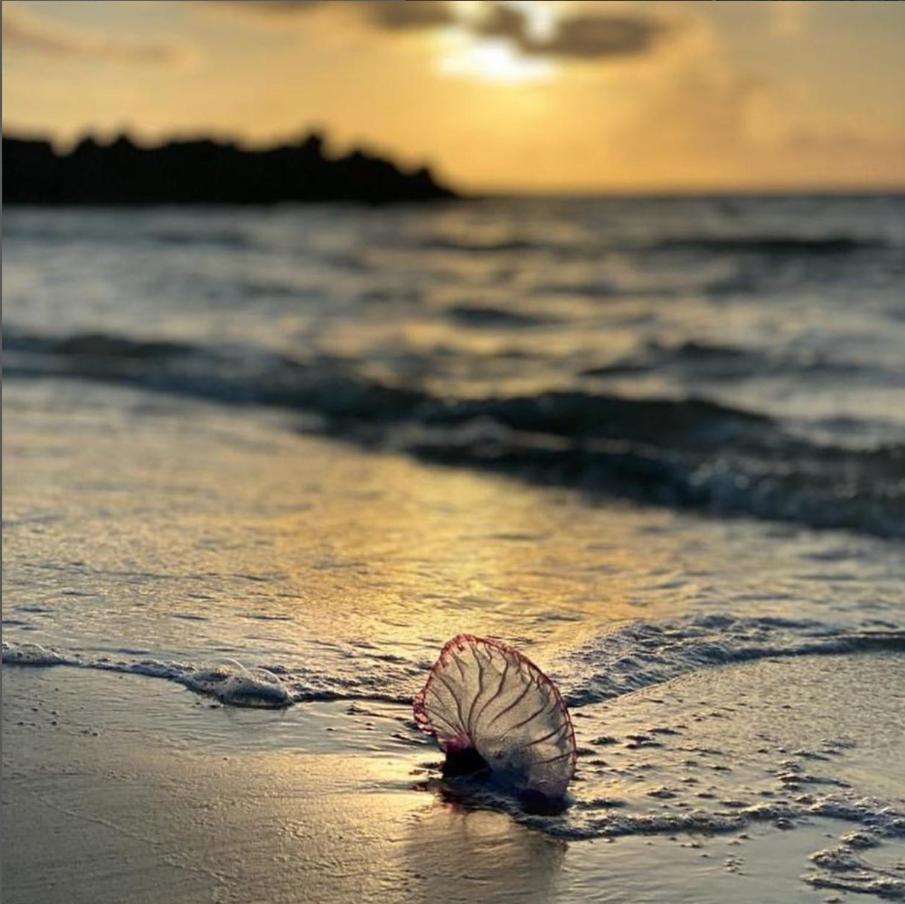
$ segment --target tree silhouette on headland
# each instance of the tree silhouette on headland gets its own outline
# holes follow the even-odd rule
[[[325,155],[322,135],[313,132],[294,143],[260,150],[244,149],[233,143],[208,139],[174,140],[155,147],[140,147],[124,134],[106,145],[87,135],[67,153],[57,153],[49,141],[3,136],[3,201],[9,204],[111,205],[174,204],[269,204],[283,202],[351,201],[375,204],[434,200],[455,197],[451,190],[437,182],[427,167],[405,172],[393,162],[357,149],[339,158]]]

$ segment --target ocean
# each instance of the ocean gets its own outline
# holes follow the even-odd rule
[[[337,205],[260,208],[7,209],[4,239],[4,664],[52,667],[59,676],[104,672],[161,678],[223,706],[274,709],[244,744],[313,744],[287,734],[285,708],[325,706],[336,720],[373,721],[348,750],[408,758],[420,789],[437,795],[436,754],[411,721],[410,702],[444,641],[461,631],[498,637],[525,650],[558,683],[575,718],[580,757],[572,807],[557,816],[531,815],[495,798],[482,801],[533,831],[565,841],[740,833],[751,827],[841,826],[828,850],[803,849],[797,867],[811,887],[905,895],[903,869],[862,855],[845,833],[865,833],[871,845],[902,855],[905,797],[900,760],[905,697],[905,196],[502,198],[383,208]],[[556,899],[587,900],[573,876]],[[619,888],[628,895],[639,877],[623,876]]]

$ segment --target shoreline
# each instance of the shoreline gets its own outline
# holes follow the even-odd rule
[[[4,667],[4,902],[115,902],[129,889],[129,901],[271,901],[426,900],[432,897],[431,879],[413,859],[424,823],[438,828],[453,811],[416,787],[425,745],[376,750],[370,739],[393,724],[395,713],[349,714],[347,704],[298,707],[282,712],[226,709],[169,684],[137,677]],[[479,824],[489,843],[476,850],[465,832],[447,855],[469,860],[474,883],[494,882],[496,844],[523,851],[510,868],[527,868],[563,849],[562,843],[514,825],[506,814],[457,812],[450,819]],[[522,900],[532,900],[528,878]]]
[[[814,709],[816,697],[886,671],[899,657],[844,656],[834,668],[817,658],[795,662],[797,686],[809,690],[786,712],[772,684],[788,679],[787,663],[769,662],[719,668],[575,712],[584,745],[570,814],[532,826],[531,819],[451,799],[434,778],[441,754],[402,724],[410,719],[407,707],[343,702],[304,704],[282,711],[229,708],[164,681],[68,668],[4,667],[3,901],[115,902],[128,887],[130,901],[308,901],[335,904],[345,901],[660,901],[673,898],[709,904],[728,899],[778,903],[832,901],[831,889],[882,893],[882,883],[900,874],[905,846],[895,831],[867,852],[851,849],[871,862],[859,871],[818,868],[820,857],[838,856],[840,838],[865,834],[856,820],[835,817],[830,806],[784,827],[782,817],[751,821],[729,831],[656,827],[659,818],[682,813],[676,790],[686,780],[717,782],[705,797],[767,793],[762,765],[731,753],[733,743],[746,750],[766,725],[776,732],[769,743],[805,765],[799,801],[821,788],[805,775],[825,771],[855,780],[888,774],[889,793],[898,789],[889,768],[897,745],[895,725],[874,749],[802,750],[794,754],[784,744],[810,719],[819,733],[837,717]],[[586,783],[610,796],[603,818],[613,823],[613,837],[556,837],[559,829],[595,825]],[[588,736],[603,726],[616,735],[599,750],[587,748]],[[842,726],[863,733],[868,722],[845,705]],[[683,728],[659,735],[656,727],[702,720],[690,736]],[[726,767],[711,744],[732,735]],[[744,726],[730,719],[739,706],[751,710]],[[619,838],[619,825],[634,823],[633,833]],[[692,794],[708,785],[685,786]]]

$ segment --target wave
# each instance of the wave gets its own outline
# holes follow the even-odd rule
[[[332,419],[385,420],[389,422],[402,418],[429,397],[417,390],[383,384],[358,375],[341,359],[322,357],[302,361],[243,345],[207,347],[184,343],[148,341],[106,334],[81,334],[60,338],[6,332],[7,375],[26,377],[60,376],[120,384],[232,404],[270,406],[312,411]]]
[[[467,238],[425,237],[416,241],[412,247],[416,250],[455,252],[474,254],[489,254],[540,251],[545,252],[559,252],[570,256],[579,253],[589,254],[607,250],[642,252],[659,251],[695,251],[720,254],[731,253],[754,254],[766,256],[820,256],[843,255],[861,251],[886,250],[893,246],[883,238],[836,235],[808,237],[779,234],[756,234],[724,237],[707,235],[678,236],[637,242],[616,239],[605,242],[577,242],[573,239],[567,245],[557,241],[524,238],[481,241]]]
[[[459,400],[440,397],[418,387],[379,381],[359,373],[350,360],[323,356],[300,360],[243,346],[204,347],[178,342],[141,340],[103,334],[80,334],[58,338],[11,333],[6,338],[6,374],[21,377],[58,376],[107,382],[238,405],[273,406],[315,414],[329,435],[372,448],[399,451],[442,464],[493,470],[518,479],[576,487],[591,493],[623,497],[660,505],[802,523],[816,527],[850,529],[887,537],[905,537],[905,447],[892,445],[860,450],[819,444],[790,434],[770,417],[701,398],[631,398],[579,389]],[[734,350],[689,345],[656,353],[734,362]]]
[[[247,235],[237,231],[225,230],[209,230],[156,229],[146,237],[157,244],[173,246],[214,246],[237,250],[247,250],[261,247],[260,244]]]
[[[93,211],[79,210],[78,229],[73,229],[73,221],[66,217],[62,219],[45,217],[34,222],[17,222],[12,234],[15,239],[42,242],[102,241],[107,244],[140,246],[149,243],[165,247],[184,247],[219,248],[239,251],[248,250],[267,250],[267,246],[253,236],[237,229],[212,228],[206,224],[196,221],[195,228],[177,228],[162,226],[139,225],[133,220],[124,220],[114,223],[97,217]],[[73,213],[77,208],[69,208]]]
[[[345,700],[364,700],[400,704],[408,703],[411,697],[405,691],[413,674],[420,673],[415,664],[405,669],[399,664],[388,664],[386,658],[371,657],[379,663],[379,672],[367,668],[364,659],[356,663],[356,671],[338,671],[328,676],[321,670],[315,673],[278,664],[247,666],[238,661],[193,664],[150,658],[96,656],[56,649],[38,644],[3,641],[2,660],[4,664],[39,668],[60,666],[142,676],[166,680],[183,686],[196,693],[216,698],[227,706],[278,709],[302,702]]]
[[[707,253],[745,253],[772,256],[839,255],[868,250],[883,250],[889,247],[888,243],[879,239],[866,239],[843,236],[835,237],[802,237],[762,235],[723,238],[708,236],[685,237],[660,240],[650,247],[656,250],[700,251]]]
[[[426,237],[414,243],[414,248],[418,250],[467,253],[472,254],[487,254],[508,253],[541,250],[539,251],[555,250],[556,246],[546,242],[539,242],[522,239],[509,239],[485,241],[434,237]]]
[[[807,354],[797,355],[780,355],[734,346],[688,341],[672,345],[652,341],[636,352],[623,358],[583,370],[581,376],[604,377],[669,369],[677,370],[692,377],[708,379],[733,380],[761,379],[766,376],[815,375],[846,376],[864,373],[865,368],[856,362],[831,360]]]
[[[873,621],[856,626],[772,617],[744,617],[726,612],[655,621],[633,622],[606,633],[563,656],[551,675],[559,684],[568,707],[577,709],[660,684],[702,669],[770,658],[841,655],[859,652],[905,651],[905,627]],[[234,660],[198,664],[137,657],[124,651],[121,658],[84,654],[25,642],[3,641],[1,658],[4,664],[38,667],[64,666],[132,674],[168,680],[231,705],[277,708],[303,702],[355,699],[408,705],[432,664],[427,648],[423,660],[351,647],[343,648],[333,667],[301,668],[277,662],[248,666]]]
[[[601,298],[605,299],[627,297],[640,294],[646,296],[676,294],[672,292],[659,290],[655,291],[648,287],[640,291],[630,286],[621,285],[614,281],[601,280],[572,282],[564,281],[543,282],[539,283],[531,289],[532,294],[539,296],[556,295],[567,295],[585,298]]]
[[[494,307],[471,305],[458,305],[446,309],[447,316],[452,320],[460,324],[471,327],[510,328],[517,328],[548,325],[551,321],[548,319]]]
[[[556,820],[526,814],[498,795],[486,802],[506,810],[520,822],[540,829],[548,834],[568,840],[690,833],[696,835],[715,835],[741,831],[754,824],[768,822],[783,828],[791,828],[796,821],[820,817],[848,822],[865,827],[876,845],[880,838],[902,838],[905,834],[905,813],[890,806],[888,802],[865,798],[854,800],[834,793],[793,802],[765,802],[726,811],[715,811],[700,809],[679,813],[609,814],[576,821]],[[834,852],[837,856],[847,849],[852,852],[858,841],[849,845],[843,844]],[[905,883],[900,882],[898,887],[905,893]]]
[[[639,622],[626,625],[583,646],[568,656],[568,674],[572,675],[565,702],[571,707],[579,707],[607,700],[705,668],[766,659],[879,651],[905,651],[905,629],[892,625],[869,624],[855,628],[810,620],[799,620],[775,617],[743,617],[719,612],[655,622]]]

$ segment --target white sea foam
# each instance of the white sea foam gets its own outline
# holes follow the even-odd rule
[[[443,794],[464,795],[468,805],[504,809],[520,822],[564,840],[684,835],[745,837],[750,827],[809,830],[819,821],[839,833],[838,822],[847,826],[834,843],[815,850],[803,878],[815,887],[864,892],[888,898],[902,898],[902,875],[881,865],[905,838],[905,802],[876,795],[871,775],[885,782],[890,770],[870,747],[896,749],[895,699],[883,691],[883,681],[897,682],[901,631],[772,618],[748,619],[719,615],[622,626],[563,658],[575,674],[569,684],[579,752],[577,779],[567,810],[555,817],[526,813],[517,801],[490,787],[443,784]],[[233,661],[194,664],[147,657],[93,657],[29,643],[5,643],[2,660],[11,665],[76,667],[150,676],[175,682],[232,706],[283,707],[295,702],[350,698],[404,701],[406,681],[419,672],[418,661],[385,661],[379,648],[343,648],[344,671],[314,674],[284,665],[252,666]],[[801,722],[788,713],[803,705],[809,716]],[[754,704],[761,706],[760,724],[754,725]],[[866,725],[857,718],[867,710],[872,714]],[[827,656],[839,656],[844,662],[826,663]],[[829,709],[812,710],[821,699]],[[374,664],[385,671],[381,682]],[[405,736],[417,737],[412,725]],[[438,787],[439,777],[425,786]],[[783,687],[796,689],[785,697]]]
[[[2,663],[41,667],[68,664],[80,664],[74,657],[68,658],[37,643],[13,643],[4,641],[2,645]]]
[[[551,673],[563,690],[567,704],[575,709],[711,667],[781,657],[841,655],[851,652],[905,650],[905,628],[847,625],[770,617],[748,618],[725,614],[714,614],[651,622],[635,622],[606,633],[565,656]],[[369,699],[397,703],[408,703],[421,682],[430,654],[410,658],[344,646],[334,668],[307,669],[273,662],[253,667],[231,659],[224,663],[183,663],[154,658],[96,656],[42,646],[35,643],[4,641],[1,655],[4,663],[27,666],[67,666],[130,673],[174,681],[200,693],[216,696],[231,705],[284,706],[296,702],[338,699]]]
[[[655,622],[635,622],[605,634],[567,656],[567,668],[561,672],[563,682],[569,689],[566,699],[569,706],[580,706],[614,697],[708,667],[779,657],[833,655],[872,650],[905,650],[905,629],[862,625],[845,625],[771,617],[739,617],[729,614],[708,614]]]

